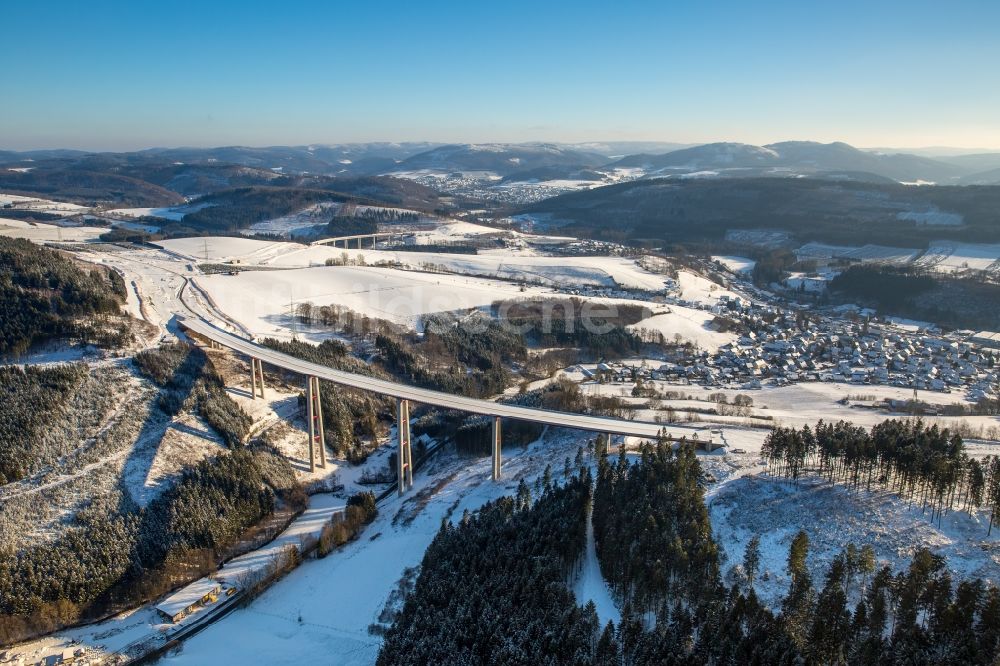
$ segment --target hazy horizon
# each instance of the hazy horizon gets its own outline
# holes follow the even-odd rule
[[[306,142],[294,144],[271,143],[249,144],[203,144],[148,145],[122,149],[100,148],[76,148],[60,145],[23,148],[13,148],[0,145],[0,151],[24,153],[64,150],[88,153],[126,153],[165,150],[205,150],[231,148],[262,149],[277,148],[330,147],[373,144],[403,145],[412,144],[458,145],[488,145],[493,144],[516,145],[531,145],[548,144],[584,148],[588,146],[599,146],[603,144],[659,144],[674,146],[663,152],[716,143],[742,143],[750,145],[771,145],[783,142],[814,142],[812,138],[792,138],[752,144],[748,142],[724,139],[701,142],[688,142],[665,139],[594,139],[575,141],[528,140],[524,141],[436,141],[420,139],[410,139],[394,141],[376,139],[368,141],[339,141]],[[889,153],[893,152],[906,153],[929,157],[939,156],[943,157],[995,153],[1000,153],[1000,148],[949,146],[861,146],[841,141],[863,151]],[[817,142],[825,144],[838,141]]]

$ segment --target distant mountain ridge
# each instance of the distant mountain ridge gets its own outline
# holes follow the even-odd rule
[[[1000,184],[1000,153],[965,154],[948,157],[930,157],[906,153],[862,150],[842,142],[784,141],[760,146],[729,141],[690,146],[662,142],[492,143],[375,142],[332,145],[279,146],[261,147],[229,146],[210,148],[153,148],[141,151],[96,153],[70,150],[0,151],[0,168],[40,168],[54,160],[101,167],[95,170],[114,169],[119,175],[132,176],[131,172],[148,168],[239,166],[287,175],[366,176],[425,171],[447,174],[455,172],[489,172],[507,180],[528,179],[547,173],[569,177],[576,172],[611,174],[623,169],[632,171],[631,177],[723,177],[798,176],[878,182],[885,178],[904,183],[973,184]]]
[[[576,168],[595,167],[607,162],[607,157],[597,153],[581,151],[554,144],[456,144],[441,146],[405,159],[387,173],[430,169],[442,171],[491,172],[501,176],[548,167],[571,167]]]
[[[953,184],[969,170],[953,163],[904,153],[884,154],[864,151],[842,142],[824,144],[810,141],[786,141],[761,146],[739,143],[712,143],[658,155],[638,155],[628,156],[607,166],[614,168],[640,168],[648,175],[666,176],[690,174],[700,171],[716,171],[742,177],[758,175],[780,175],[783,171],[795,175],[821,176],[830,172],[868,173],[902,182],[929,182]]]
[[[513,212],[528,216],[569,235],[661,245],[693,242],[720,245],[731,231],[757,231],[780,232],[801,242],[816,240],[837,245],[879,244],[887,246],[924,248],[930,241],[944,239],[968,242],[1000,243],[1000,186],[974,187],[949,186],[915,187],[889,181],[882,183],[804,178],[755,177],[751,178],[649,178],[567,193],[524,206]]]
[[[628,142],[566,144],[556,143],[522,143],[440,144],[424,142],[255,147],[227,146],[212,148],[159,148],[123,153],[91,153],[70,150],[0,151],[0,191],[79,202],[114,202],[123,206],[168,206],[188,198],[237,187],[288,186],[326,189],[330,185],[313,179],[388,176],[415,178],[429,188],[442,189],[438,179],[486,178],[502,185],[553,183],[555,188],[586,188],[639,179],[807,178],[839,182],[975,185],[1000,184],[1000,153],[970,154],[938,159],[911,154],[864,151],[841,142],[786,141],[759,146],[732,141],[677,148],[676,144]],[[429,193],[404,192],[399,183],[394,196],[427,204],[431,199]],[[625,148],[666,149],[613,158],[609,153]]]

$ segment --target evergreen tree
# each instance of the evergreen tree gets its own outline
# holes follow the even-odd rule
[[[754,581],[757,575],[759,569],[761,556],[760,551],[760,537],[756,533],[747,544],[744,554],[743,563],[744,574],[751,590],[753,589]]]

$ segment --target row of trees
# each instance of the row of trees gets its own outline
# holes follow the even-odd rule
[[[1000,458],[994,456],[981,460],[967,456],[961,437],[935,425],[928,427],[919,419],[904,420],[892,419],[878,424],[869,431],[846,422],[828,423],[820,422],[813,428],[776,428],[766,438],[762,451],[771,474],[797,479],[807,470],[852,487],[870,489],[874,486],[887,488],[932,510],[932,518],[957,507],[970,513],[985,505],[990,511],[990,531],[1000,508]]]
[[[648,342],[643,335],[625,327],[637,323],[650,316],[650,310],[642,305],[622,304],[598,306],[579,298],[534,298],[511,301],[497,301],[492,304],[492,311],[508,325],[522,332],[522,336],[532,344],[543,348],[572,347],[580,349],[581,353],[594,358],[617,358],[639,352]],[[660,343],[661,334],[654,341]]]

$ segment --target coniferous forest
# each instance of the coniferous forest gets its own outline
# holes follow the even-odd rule
[[[305,496],[287,459],[265,445],[245,443],[251,420],[225,392],[220,378],[204,351],[181,343],[143,351],[134,357],[135,367],[158,388],[148,420],[168,419],[183,411],[198,413],[219,435],[228,449],[185,470],[172,486],[144,506],[137,504],[127,489],[121,487],[97,496],[75,514],[66,529],[54,539],[30,543],[20,548],[0,548],[0,644],[9,644],[74,623],[93,620],[133,606],[214,570],[218,563],[248,545],[243,536],[280,508],[288,517],[304,508]],[[0,386],[19,410],[4,410],[5,418],[0,424],[0,450],[21,462],[4,466],[0,473],[16,480],[61,452],[55,448],[33,449],[49,456],[35,462],[19,447],[18,432],[31,446],[39,439],[39,418],[29,419],[32,404],[57,398],[87,378],[83,365],[39,369],[5,369]]]
[[[548,485],[535,503],[523,482],[516,497],[505,497],[485,505],[474,515],[465,515],[457,525],[446,521],[426,551],[413,594],[408,597],[399,616],[386,635],[377,663],[381,666],[412,664],[568,664],[593,663],[599,625],[593,607],[579,608],[566,584],[584,549],[591,479],[586,471],[560,487]]]
[[[806,426],[801,429],[777,428],[768,436],[762,451],[770,473],[795,479],[808,469],[828,479],[856,488],[887,488],[929,510],[931,519],[940,518],[945,510],[962,510],[971,512],[984,506],[990,511],[989,532],[1000,515],[1000,458],[994,455],[981,460],[967,456],[961,436],[935,426],[927,427],[920,421],[888,420],[875,426],[869,431],[846,422],[828,423],[819,422],[813,429]]]
[[[61,253],[37,245],[27,240],[0,237],[0,354],[23,353],[33,345],[55,339],[70,339],[111,347],[122,346],[132,337],[129,326],[103,325],[100,317],[118,316],[126,297],[126,284],[116,272],[97,269],[85,270]]]
[[[944,559],[921,547],[905,570],[879,569],[872,549],[848,544],[815,581],[809,562],[809,537],[803,530],[790,542],[786,566],[792,583],[780,603],[772,609],[762,604],[755,593],[761,558],[759,538],[752,538],[746,548],[741,579],[729,588],[719,578],[719,554],[704,501],[700,466],[692,446],[646,446],[638,456],[599,461],[592,518],[601,569],[622,614],[620,623],[601,626],[591,601],[584,605],[569,590],[585,544],[584,534],[591,479],[585,468],[562,488],[549,486],[534,503],[523,481],[515,498],[504,497],[454,525],[446,521],[425,554],[417,583],[385,639],[378,664],[605,664],[617,666],[663,664],[995,664],[1000,651],[1000,590],[981,580],[953,580]]]

